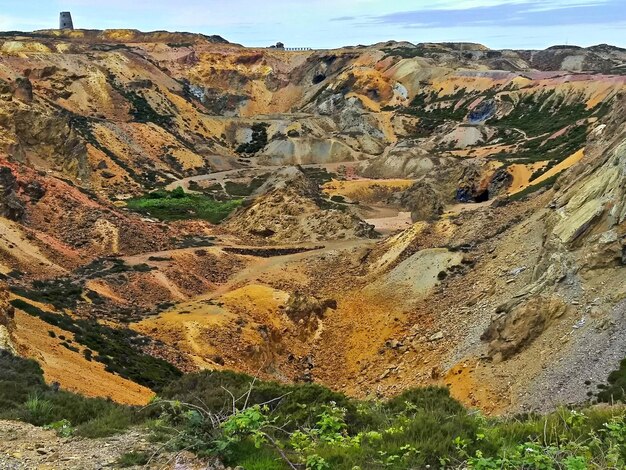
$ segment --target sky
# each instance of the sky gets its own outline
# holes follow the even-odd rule
[[[492,48],[540,49],[557,44],[572,44],[587,46],[603,43],[626,47],[626,0],[175,0],[0,0],[0,31],[14,30],[27,31],[57,27],[59,11],[71,10],[75,27],[88,29],[131,28],[147,31],[157,30],[184,31],[219,35],[230,41],[248,46],[267,46],[280,41],[289,47],[331,48],[347,45],[370,44],[389,40],[425,42],[463,41],[481,43]]]

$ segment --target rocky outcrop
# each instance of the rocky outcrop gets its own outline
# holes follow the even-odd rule
[[[19,184],[11,169],[6,166],[0,166],[0,208],[3,216],[14,221],[19,221],[23,219],[26,209],[24,201],[22,201],[18,195],[19,189]]]
[[[488,353],[494,362],[500,362],[509,358],[518,353],[528,346],[546,330],[552,322],[561,317],[567,312],[567,306],[561,299],[538,296],[494,319],[480,339],[489,342]]]
[[[49,163],[51,167],[68,175],[83,180],[88,180],[90,173],[90,169],[87,159],[87,149],[82,139],[80,139],[66,118],[57,114],[49,115],[29,109],[25,109],[15,112],[11,123],[19,145],[13,148],[13,155],[17,160],[25,162],[32,154]]]
[[[328,309],[337,310],[337,302],[332,299],[321,300],[313,296],[298,292],[291,294],[284,308],[284,312],[292,321],[300,326],[301,332],[305,335],[316,330],[320,321],[324,316]]]
[[[431,183],[425,182],[417,182],[408,189],[403,192],[400,201],[402,207],[408,209],[411,213],[411,218],[413,222],[422,221],[426,221],[435,219],[443,213],[445,208],[446,199]]]
[[[227,228],[245,236],[256,236],[275,243],[316,241],[356,238],[371,238],[375,236],[374,227],[353,214],[348,207],[324,199],[316,185],[306,178],[302,172],[296,168],[280,171],[268,179],[259,192],[265,192],[245,207],[236,212],[226,225]]]
[[[5,350],[15,355],[16,351],[13,336],[13,332],[15,328],[14,317],[14,308],[9,302],[9,295],[8,290],[5,284],[1,282],[0,287],[0,350]]]
[[[488,189],[487,187],[489,200],[498,196],[503,195],[506,191],[511,185],[513,178],[512,174],[505,169],[500,168],[495,171],[489,182]]]
[[[489,193],[487,183],[484,176],[484,172],[480,162],[472,162],[466,166],[460,179],[456,194],[456,200],[460,202],[482,202],[489,199]]]
[[[32,84],[28,78],[24,77],[16,78],[14,85],[13,92],[14,97],[26,103],[31,103],[33,99],[33,91]]]

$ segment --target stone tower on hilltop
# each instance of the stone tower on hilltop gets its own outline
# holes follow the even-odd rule
[[[64,30],[72,30],[74,29],[71,14],[70,12],[61,12],[60,14],[60,18],[59,29]]]

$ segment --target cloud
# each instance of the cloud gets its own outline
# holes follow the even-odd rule
[[[356,20],[358,18],[355,16],[340,16],[342,17],[331,18],[329,21],[335,22],[350,21]]]
[[[487,0],[472,2],[476,6],[468,7],[469,2],[459,2],[456,8],[452,8],[450,2],[438,2],[439,9],[426,8],[412,11],[404,11],[368,17],[366,22],[372,24],[383,24],[401,27],[420,28],[488,26],[548,26],[571,25],[615,24],[625,22],[623,0],[564,0],[560,1],[540,0],[529,0],[505,3]]]

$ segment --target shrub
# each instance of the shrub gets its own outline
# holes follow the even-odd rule
[[[45,384],[40,366],[34,361],[13,356],[7,352],[0,350],[0,419],[19,419],[40,426],[46,425],[62,435],[74,433],[86,437],[102,437],[111,435],[126,429],[132,424],[145,418],[133,408],[117,404],[109,400],[85,397],[66,391],[53,389]]]
[[[608,384],[599,386],[600,390],[597,395],[598,401],[607,403],[611,403],[619,401],[626,402],[626,359],[623,359],[620,364],[618,369],[610,373],[607,380]]]
[[[55,431],[59,437],[70,437],[75,431],[68,419],[61,419],[63,420],[56,421],[44,426],[45,429],[50,429]]]
[[[256,154],[266,146],[268,142],[268,138],[267,129],[269,126],[269,124],[261,122],[263,123],[256,123],[251,127],[252,133],[250,142],[240,144],[237,148],[235,152],[242,154]]]
[[[149,454],[145,452],[137,452],[133,451],[124,454],[117,460],[116,464],[121,468],[126,468],[136,466],[141,466],[145,465],[149,462],[150,458]]]
[[[53,412],[53,407],[52,403],[44,399],[37,393],[34,393],[29,396],[28,400],[24,403],[25,419],[29,422],[36,425],[42,425],[50,422]]]
[[[248,469],[280,469],[298,467],[313,469],[402,469],[425,468],[512,469],[551,468],[581,469],[626,468],[626,413],[623,407],[594,408],[582,410],[560,409],[546,416],[530,414],[509,418],[489,419],[468,410],[451,397],[447,389],[435,387],[413,389],[387,401],[358,401],[314,384],[287,385],[266,381],[257,381],[246,375],[229,372],[205,371],[184,376],[164,388],[162,394],[145,412],[106,400],[85,398],[65,391],[54,391],[44,384],[42,371],[36,363],[0,352],[0,418],[13,417],[44,425],[65,435],[76,434],[87,437],[107,436],[149,419],[156,437],[170,450],[189,449],[201,455],[219,455],[228,466],[241,465]],[[132,452],[121,457],[118,466],[146,465],[146,454]]]
[[[105,437],[122,432],[127,429],[133,424],[142,421],[141,415],[136,410],[121,406],[108,406],[96,412],[93,417],[77,426],[77,434],[89,438],[96,438]]]
[[[186,194],[183,187],[179,186],[172,190],[169,197],[176,199],[180,199],[185,198]]]
[[[128,208],[137,212],[155,217],[161,220],[170,221],[192,219],[203,219],[215,224],[220,222],[242,203],[242,199],[236,199],[224,201],[217,201],[208,195],[186,193],[180,187],[171,192],[150,193],[144,196],[127,201]]]

